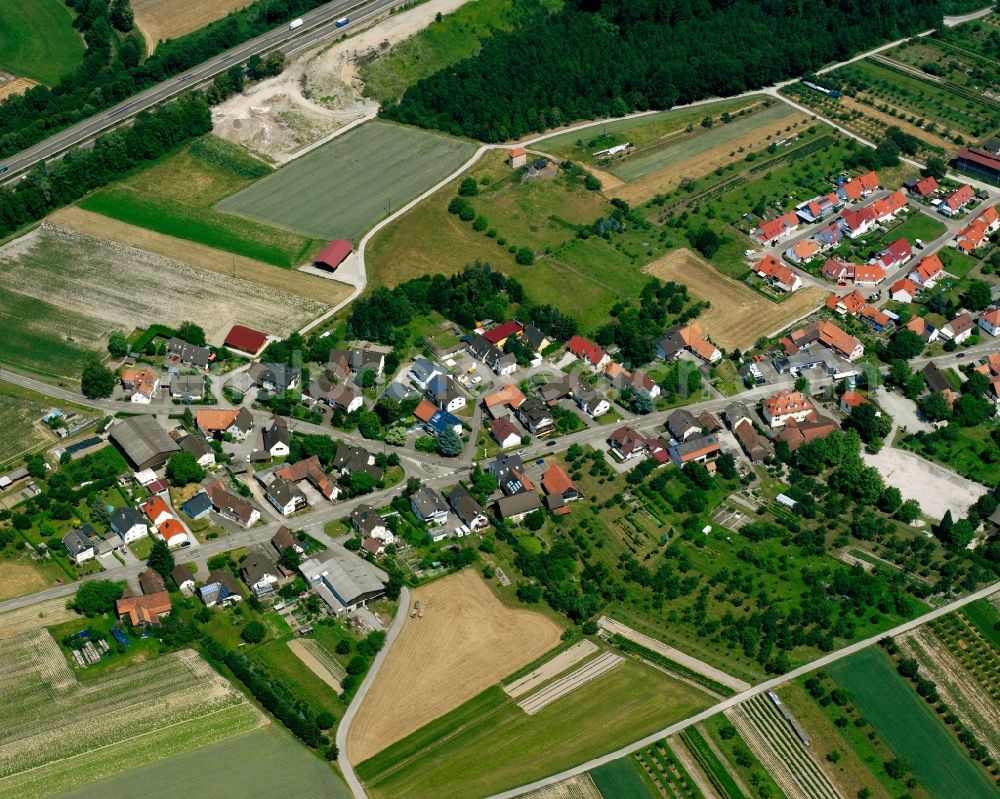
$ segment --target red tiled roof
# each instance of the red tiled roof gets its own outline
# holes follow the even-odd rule
[[[569,476],[563,468],[557,464],[551,464],[547,470],[543,475],[541,481],[541,487],[545,494],[558,494],[563,495],[569,490],[576,488]]]
[[[910,257],[912,253],[911,247],[905,238],[900,237],[885,247],[883,251],[891,255],[894,261],[904,261]]]
[[[922,197],[932,193],[939,188],[937,181],[932,175],[917,182],[914,187],[915,193]]]
[[[256,354],[264,345],[266,341],[266,334],[242,325],[237,324],[233,326],[224,341],[225,346],[234,348],[250,354]]]
[[[417,419],[426,423],[432,418],[437,411],[436,406],[427,400],[422,400],[416,407],[414,410],[414,414]]]
[[[128,615],[133,625],[144,623],[158,624],[160,615],[165,615],[171,611],[170,594],[165,590],[149,594],[125,597],[116,601],[116,612],[119,617]]]
[[[963,184],[947,196],[942,202],[953,210],[957,210],[975,198],[975,194],[970,185]]]
[[[527,399],[518,386],[511,384],[505,384],[502,388],[495,392],[485,396],[483,400],[487,407],[492,407],[499,404],[504,405],[509,405],[515,410]]]
[[[753,268],[757,273],[772,278],[782,284],[791,287],[794,283],[796,275],[792,270],[772,255],[768,254]]]
[[[807,410],[813,410],[813,406],[809,399],[801,392],[785,389],[772,396],[765,399],[762,406],[770,416],[778,416]]]
[[[835,258],[830,258],[823,264],[822,271],[823,276],[830,280],[839,280],[844,278],[853,276],[854,270],[854,264]]]
[[[853,408],[866,403],[868,400],[856,391],[846,391],[840,398],[841,403],[850,407]]]
[[[515,320],[511,320],[501,324],[494,328],[482,334],[486,340],[495,345],[512,335],[517,335],[523,331],[524,326]]]
[[[344,239],[334,239],[327,244],[314,259],[314,263],[320,263],[334,269],[338,266],[349,256],[352,251],[352,246],[350,242]]]
[[[762,240],[770,240],[778,237],[787,231],[795,228],[799,225],[799,220],[795,212],[791,211],[770,220],[763,221],[757,230],[756,236]]]
[[[918,290],[918,286],[914,282],[907,278],[901,278],[894,283],[890,288],[890,296],[900,291],[906,292],[911,298],[915,296]]]
[[[605,350],[596,344],[577,335],[574,335],[567,344],[567,349],[579,358],[587,360],[595,366],[599,364],[606,354]]]

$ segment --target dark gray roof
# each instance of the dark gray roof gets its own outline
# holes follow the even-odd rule
[[[332,465],[337,469],[351,473],[360,472],[365,472],[369,474],[376,480],[380,480],[384,472],[382,468],[368,462],[374,458],[368,450],[348,444],[340,444],[336,451]]]
[[[754,417],[749,408],[743,402],[733,402],[725,408],[725,415],[730,427],[734,426],[736,422],[743,418],[753,421]]]
[[[73,557],[77,556],[88,549],[92,549],[96,544],[96,534],[94,530],[89,524],[85,524],[83,527],[72,530],[63,537],[62,541],[68,553]]]
[[[112,426],[109,431],[109,436],[124,452],[126,456],[136,468],[146,468],[150,465],[158,465],[164,462],[175,452],[179,451],[180,447],[167,433],[152,415],[145,414],[126,419]]]
[[[208,512],[212,509],[212,504],[211,499],[205,491],[200,491],[191,497],[181,506],[183,511],[190,517],[194,518]]]
[[[418,357],[411,366],[410,373],[422,384],[427,382],[435,372],[440,373],[444,373],[444,369],[423,357]]]
[[[475,334],[469,341],[469,349],[472,355],[478,359],[484,361],[495,353],[499,354],[499,352],[493,344],[480,334]]]
[[[539,495],[533,491],[527,491],[509,496],[502,497],[496,501],[496,505],[499,516],[504,519],[523,514],[529,513],[542,507]]]
[[[171,577],[178,586],[179,586],[188,581],[194,581],[194,575],[188,566],[184,564],[177,564],[171,572]]]
[[[252,366],[250,371],[258,385],[262,386],[266,383],[273,384],[278,391],[284,391],[299,379],[300,373],[300,368],[278,363],[259,363]]]
[[[522,341],[532,349],[538,351],[546,337],[535,325],[526,325],[522,333]]]
[[[270,450],[276,445],[281,443],[287,446],[290,444],[290,436],[287,427],[277,423],[263,431],[263,445],[266,450]]]
[[[211,353],[209,349],[199,346],[190,344],[178,338],[171,338],[167,343],[167,350],[170,355],[175,356],[184,364],[203,368],[207,367]]]
[[[447,511],[447,505],[442,495],[434,488],[427,486],[422,486],[411,496],[411,501],[422,518],[427,518],[441,511]]]
[[[688,411],[684,409],[678,409],[671,414],[667,421],[667,427],[672,436],[677,440],[681,440],[684,436],[685,432],[693,428],[700,430],[701,426],[700,422]]]
[[[400,402],[410,397],[415,397],[419,395],[410,387],[402,383],[392,381],[384,392],[383,396]]]
[[[943,392],[952,388],[941,369],[931,360],[924,368],[922,372],[928,387],[933,392]]]
[[[452,491],[448,499],[449,503],[456,514],[465,524],[470,524],[475,520],[477,516],[485,515],[485,510],[481,506],[464,486],[458,485]]]
[[[188,435],[178,440],[180,448],[199,458],[207,454],[214,454],[212,449],[206,440],[199,436],[193,435]]]
[[[122,535],[137,525],[146,525],[146,518],[135,509],[130,506],[124,505],[115,509],[109,517],[109,525],[116,534]]]
[[[245,433],[253,429],[253,415],[247,408],[241,407],[239,412],[235,418],[232,424]]]
[[[360,532],[366,535],[370,534],[376,527],[386,527],[386,520],[380,515],[374,507],[366,504],[359,504],[354,510],[351,515],[351,521],[353,526]]]
[[[280,506],[283,507],[293,500],[305,499],[305,495],[297,485],[282,478],[276,478],[267,486],[267,495]]]
[[[247,584],[251,585],[262,579],[265,575],[270,574],[276,576],[278,575],[277,567],[273,561],[262,551],[258,549],[253,549],[242,562],[240,570],[242,577]]]

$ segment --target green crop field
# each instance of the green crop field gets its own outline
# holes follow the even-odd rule
[[[58,799],[130,799],[137,796],[137,786],[141,786],[142,799],[174,799],[179,796],[211,797],[215,799],[243,799],[272,796],[303,797],[326,797],[330,799],[350,799],[351,793],[333,770],[273,723],[268,727],[176,755],[90,784],[82,788],[58,795]]]
[[[517,22],[534,6],[523,0],[478,0],[466,4],[413,36],[394,46],[391,50],[363,68],[360,75],[365,85],[365,93],[381,102],[391,99],[398,99],[410,85],[456,62],[479,53],[482,41],[492,36],[495,32],[512,30]],[[542,0],[537,7],[550,10],[559,10],[563,0]]]
[[[255,649],[249,657],[264,666],[273,677],[286,683],[290,693],[307,700],[316,711],[325,710],[331,712],[338,719],[342,716],[345,708],[335,692],[321,680],[289,649],[285,640],[276,640]]]
[[[667,145],[629,158],[610,168],[610,172],[625,181],[630,181],[667,166],[683,161],[711,148],[737,138],[758,127],[773,123],[777,125],[784,119],[797,112],[790,106],[782,102],[777,102],[769,107],[737,118],[725,125],[718,125],[706,130],[699,125],[697,129],[706,131],[700,135],[688,138],[674,145]],[[703,117],[706,112],[698,108]]]
[[[0,799],[41,799],[115,774],[254,729],[265,721],[261,713],[192,651],[173,653],[111,673],[82,687],[53,638],[44,629],[6,640],[0,656],[0,696],[4,696],[5,722],[0,732]]]
[[[269,167],[228,142],[212,137],[205,137],[125,179],[92,194],[78,204],[81,208],[159,233],[194,242],[285,268],[299,264],[320,247],[320,242],[311,238],[215,210],[212,206],[220,200],[248,186],[270,171]]]
[[[554,773],[634,740],[709,705],[711,700],[703,693],[642,664],[629,660],[529,717],[497,687],[490,690],[356,767],[359,775],[366,781],[373,799],[470,799],[488,795]],[[637,684],[644,685],[641,692],[634,690]]]
[[[47,84],[53,85],[69,73],[81,62],[85,47],[81,36],[72,26],[73,14],[61,0],[0,0],[0,69]]]
[[[355,241],[376,222],[432,186],[466,161],[476,149],[472,143],[397,125],[380,122],[369,122],[339,137],[219,203],[216,208],[265,224],[277,226],[316,238],[344,238]]]
[[[1000,613],[986,598],[968,605],[963,609],[962,613],[972,624],[992,645],[1000,653]]]
[[[590,775],[601,794],[606,799],[655,799],[655,796],[642,778],[633,759],[627,756],[589,771]]]
[[[947,731],[924,700],[898,675],[888,659],[876,648],[869,648],[857,654],[830,665],[826,671],[847,691],[864,716],[897,754],[908,762],[913,773],[931,796],[940,799],[978,799],[996,795],[996,789],[954,738]]]

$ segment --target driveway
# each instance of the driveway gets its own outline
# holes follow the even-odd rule
[[[904,428],[911,434],[919,431],[930,432],[934,430],[934,426],[919,417],[915,403],[897,391],[888,391],[881,389],[875,398],[876,402],[892,417],[896,427]]]

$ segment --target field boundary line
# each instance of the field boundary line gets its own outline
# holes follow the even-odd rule
[[[91,748],[84,752],[74,755],[49,761],[43,764],[8,775],[0,779],[0,783],[12,778],[17,777],[58,764],[74,760],[111,747],[138,740],[144,737],[187,724],[198,722],[216,715],[244,706],[250,706],[258,713],[259,720],[263,720],[265,724],[258,723],[257,727],[261,727],[271,723],[270,719],[261,712],[259,708],[242,695],[243,701],[238,704],[225,707],[182,721],[162,726],[156,729],[97,747]],[[234,692],[239,693],[236,689],[232,688]]]
[[[885,637],[894,637],[1000,591],[1000,582],[995,582],[968,595],[887,630],[856,642],[759,684],[714,705],[696,714],[606,754],[540,780],[495,794],[485,799],[515,799],[525,793],[550,785],[650,746],[662,739],[680,732],[749,699],[870,647]]]

